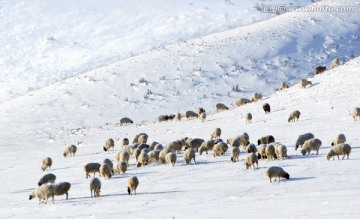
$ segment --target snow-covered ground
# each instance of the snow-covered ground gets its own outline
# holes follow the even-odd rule
[[[248,23],[234,16],[223,22],[217,17],[238,6],[243,13],[253,5],[264,1],[253,1],[244,7],[239,7],[240,1],[224,1],[222,8],[214,2],[191,3],[186,1],[187,6],[165,4],[157,9],[169,11],[169,16],[183,16],[190,9],[210,8],[201,21],[188,18],[198,27],[178,38],[149,34],[149,38],[143,36],[144,43],[128,49],[138,55],[126,59],[128,53],[112,53],[114,39],[110,38],[104,51],[95,46],[88,50],[89,57],[74,61],[78,53],[82,58],[85,51],[61,45],[45,50],[50,54],[62,54],[74,58],[62,76],[58,76],[58,65],[66,64],[66,60],[57,60],[46,67],[32,67],[26,63],[51,63],[47,54],[44,60],[31,55],[23,57],[13,50],[1,50],[1,70],[5,73],[0,86],[4,92],[13,89],[14,83],[26,89],[1,94],[0,113],[0,148],[1,152],[0,177],[0,218],[114,218],[120,216],[128,218],[226,218],[234,217],[301,218],[356,218],[359,214],[360,190],[358,165],[360,157],[359,121],[354,121],[349,114],[349,108],[360,107],[359,87],[360,81],[359,1],[318,1],[314,6],[351,6],[356,11],[347,13],[291,12],[279,16],[271,15],[255,16],[256,21],[244,15]],[[157,141],[163,144],[188,136],[209,139],[211,130],[220,126],[223,140],[247,131],[253,144],[261,136],[270,134],[287,146],[289,158],[284,160],[268,161],[261,160],[257,170],[245,170],[243,162],[247,152],[242,151],[239,163],[230,163],[229,150],[225,156],[196,155],[197,164],[184,165],[183,153],[178,154],[178,162],[173,168],[166,165],[151,165],[141,168],[135,167],[135,159],[131,158],[126,176],[115,175],[110,181],[102,179],[101,198],[90,198],[89,181],[82,168],[88,162],[101,162],[106,158],[113,160],[120,145],[116,142],[116,151],[104,152],[101,147],[107,138],[120,139],[125,137],[132,139],[135,134],[145,132],[149,134],[149,142]],[[40,161],[48,155],[54,160],[51,172],[57,176],[57,182],[68,181],[72,184],[69,200],[55,196],[55,204],[38,205],[38,200],[29,201],[28,196],[44,173],[40,169]],[[59,18],[45,23],[34,21],[41,30],[40,38],[48,43],[59,43],[60,36],[71,42],[71,26]],[[326,161],[326,155],[330,149],[331,140],[339,133],[344,133],[353,150],[348,161]],[[158,115],[194,110],[201,105],[209,112],[205,123],[198,120],[159,123],[154,122]],[[294,147],[297,136],[310,131],[323,142],[319,155],[302,156]],[[329,64],[337,56],[346,64],[309,79],[313,84],[310,88],[301,89],[298,81],[313,74],[314,66]],[[283,167],[291,176],[290,180],[270,184],[265,174],[266,168],[274,165]],[[133,14],[133,29],[139,29],[145,19],[155,23],[141,26],[147,28],[157,26],[156,22],[166,18],[154,18],[142,8],[144,16],[137,22],[138,14],[133,10],[123,10]],[[264,93],[264,99],[239,108],[231,105],[237,97],[248,97],[255,92]],[[59,14],[67,21],[74,17],[72,13],[64,15],[66,2],[55,11],[45,10],[51,8],[51,4],[39,11],[39,17],[46,18]],[[37,47],[21,46],[17,38],[0,37],[0,40],[25,51],[46,54]],[[126,194],[127,179],[135,174],[139,179],[140,184],[135,197]],[[78,143],[82,142],[75,157],[64,158],[62,154],[65,145]],[[87,34],[98,37],[107,35],[79,28],[87,48],[95,42],[85,38]],[[287,123],[287,117],[294,109],[301,112],[300,121],[293,123]],[[118,3],[114,1],[97,5],[110,15]],[[121,127],[116,124],[122,116],[130,116],[136,124]],[[96,8],[81,1],[72,11],[76,13]],[[33,1],[34,5],[13,1],[25,10],[33,11],[42,1]],[[214,107],[219,101],[232,108],[227,112],[215,113]],[[294,85],[290,89],[274,92],[282,80]],[[63,22],[55,32],[45,32],[46,26],[58,22]],[[96,15],[82,19],[89,19],[88,26],[98,30]],[[265,115],[261,107],[266,101],[272,106],[272,112]],[[16,5],[7,0],[1,6],[2,12]],[[245,124],[244,114],[252,112],[253,120],[251,124]],[[181,23],[172,29],[165,25],[170,36],[181,28]],[[19,23],[30,18],[19,12]],[[232,87],[238,85],[241,92],[232,92]],[[233,18],[233,28],[225,27]],[[30,78],[45,77],[34,83]],[[143,0],[136,8],[147,6]],[[21,65],[29,67],[29,71],[21,70]],[[10,74],[14,66],[19,69]],[[99,55],[104,59],[94,61]],[[103,66],[88,72],[83,71]],[[308,1],[297,1],[304,5]],[[2,13],[1,17],[11,18]],[[111,23],[109,18],[105,26]]]

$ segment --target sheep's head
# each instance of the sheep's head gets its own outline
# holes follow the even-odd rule
[[[257,141],[258,145],[262,144],[261,143],[261,140],[259,138]]]
[[[283,177],[287,179],[291,178],[290,177],[290,176],[286,171]]]
[[[31,193],[29,196],[29,200],[32,200],[34,197]]]
[[[301,154],[305,156],[305,155],[307,151],[304,149],[303,149],[299,152],[301,152]]]
[[[300,145],[295,145],[295,150],[297,150],[299,146]]]
[[[107,149],[104,145],[103,147],[103,150],[106,151],[107,151]]]
[[[261,156],[259,152],[258,155],[258,159],[261,159]]]
[[[332,141],[331,146],[334,146],[334,142],[333,143]]]
[[[67,154],[64,152],[63,155],[65,158]]]
[[[102,192],[100,190],[96,190],[95,192],[95,196],[98,197],[100,196],[100,192]]]

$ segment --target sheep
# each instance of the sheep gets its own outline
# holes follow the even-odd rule
[[[121,151],[117,153],[115,157],[115,159],[117,162],[121,162],[123,161],[127,163],[129,162],[130,155],[129,152],[125,151]]]
[[[232,147],[231,152],[231,160],[232,162],[236,162],[239,161],[240,151],[239,147],[235,146],[236,147]]]
[[[247,113],[245,117],[246,121],[246,125],[247,124],[251,123],[252,118],[252,114],[251,113]]]
[[[164,147],[162,144],[157,144],[156,146],[155,144],[154,150],[158,150],[160,151],[165,148]]]
[[[213,154],[214,158],[216,156],[224,155],[228,149],[228,145],[227,144],[223,142],[218,142],[220,143],[215,144],[213,148]]]
[[[149,157],[148,153],[144,152],[140,153],[140,154],[137,160],[137,167],[139,167],[147,165],[149,162]]]
[[[263,109],[265,113],[265,114],[270,113],[271,109],[269,103],[264,103],[263,105]]]
[[[106,179],[110,179],[112,176],[112,170],[110,166],[106,163],[105,163],[101,165],[99,169],[100,177],[102,176]]]
[[[287,157],[287,148],[286,146],[279,143],[276,143],[274,147],[275,147],[275,152],[277,156],[277,157],[282,159]]]
[[[211,132],[210,136],[212,137],[209,139],[220,138],[221,136],[221,132],[222,132],[220,128],[216,128]]]
[[[32,192],[29,196],[29,200],[32,200],[34,198],[39,198],[39,204],[41,204],[41,200],[44,199],[45,199],[45,204],[47,204],[48,198],[51,197],[52,197],[52,201],[54,204],[54,197],[55,189],[53,185],[45,185],[45,184],[39,187],[38,187],[32,191]]]
[[[266,135],[268,136],[264,136],[257,140],[258,145],[263,144],[269,144],[273,142],[275,142],[275,138],[271,135]]]
[[[89,163],[84,166],[84,170],[86,173],[86,178],[90,177],[90,174],[88,173],[94,173],[94,177],[95,177],[95,173],[98,172],[99,172],[100,175],[99,169],[101,165],[100,163]]]
[[[298,110],[296,110],[294,111],[289,115],[288,122],[292,122],[291,121],[295,122],[295,118],[297,122],[301,114]]]
[[[40,186],[44,184],[51,183],[55,183],[56,177],[54,174],[50,173],[49,173],[47,174],[46,174],[40,178],[40,180],[38,182],[38,186]]]
[[[201,145],[199,149],[199,154],[201,155],[205,150],[206,154],[208,154],[208,150],[212,150],[214,146],[214,140],[210,139],[211,140],[204,141]]]
[[[94,178],[90,181],[90,185],[91,197],[100,197],[101,187],[101,182],[98,178]],[[93,194],[94,192],[94,196]]]
[[[140,144],[136,147],[141,150],[142,150],[146,148],[147,149],[149,149],[150,146],[147,144],[142,144],[144,143]]]
[[[105,163],[109,165],[111,172],[114,173],[114,167],[113,163],[110,159],[106,158],[105,160],[104,158],[103,164],[105,164]]]
[[[149,145],[149,149],[150,151],[154,150],[155,146],[160,143],[158,142],[154,141]]]
[[[186,163],[187,164],[191,164],[191,159],[193,159],[195,164],[196,164],[195,157],[195,150],[193,148],[189,148],[185,150],[184,155],[184,159]]]
[[[315,68],[315,72],[316,76],[318,74],[324,73],[322,72],[326,71],[326,66],[319,66]]]
[[[149,153],[151,151],[147,148],[143,148],[141,151],[141,153]]]
[[[289,86],[284,82],[283,81],[280,85],[280,90],[283,90],[289,88]]]
[[[145,140],[146,137],[146,141],[148,137],[149,136],[145,133],[140,133],[136,135],[135,136],[132,142],[133,144],[138,143],[147,143],[142,141]],[[142,137],[139,141],[140,136],[146,136],[144,137]]]
[[[123,146],[129,145],[129,139],[128,138],[124,138],[120,141],[120,145]]]
[[[195,118],[198,118],[199,115],[193,111],[186,111],[185,116],[188,120]]]
[[[275,152],[275,148],[274,145],[270,144],[266,146],[265,149],[265,154],[268,160],[276,160],[277,158],[277,156]]]
[[[277,176],[280,182],[280,178],[282,178],[289,179],[290,177],[291,176],[280,167],[274,166],[272,166],[268,168],[267,167],[266,174],[269,178],[270,179],[270,183],[272,183],[271,179],[274,177],[275,177],[275,181]]]
[[[111,148],[113,148],[114,151],[114,140],[111,138],[110,138],[106,140],[104,144],[103,149],[105,151],[107,151]]]
[[[179,140],[175,140],[177,141],[173,141],[169,143],[165,146],[165,148],[169,148],[170,149],[176,153],[180,152],[182,148],[182,146],[183,146],[181,141]]]
[[[335,59],[331,62],[331,69],[333,69],[339,66],[340,64],[340,60],[337,58]]]
[[[133,121],[127,117],[124,117],[120,119],[120,126],[131,124],[133,123]]]
[[[74,145],[70,145],[66,147],[63,153],[63,156],[66,157],[70,154],[70,156],[75,156],[76,150],[77,152],[77,147]]]
[[[345,156],[346,155],[347,155],[347,159],[349,159],[349,155],[351,152],[351,146],[349,144],[341,143],[340,144],[334,145],[331,149],[327,155],[327,160],[331,160],[330,159],[332,156],[334,161],[335,157],[336,156],[337,156],[339,161],[339,155],[343,155],[342,160],[344,160]]]
[[[41,170],[44,171],[47,169],[49,169],[50,171],[52,164],[52,159],[49,157],[47,157],[43,159],[42,162],[41,166]]]
[[[257,149],[255,145],[254,144],[250,144],[246,146],[246,149],[247,153],[256,153],[257,151]]]
[[[318,152],[320,147],[322,143],[319,139],[315,138],[307,140],[306,140],[303,145],[301,151],[301,152],[304,156],[307,153],[309,155],[311,151],[311,150],[315,150],[316,151],[316,155],[318,155]]]
[[[175,153],[171,152],[170,152],[166,155],[165,159],[167,164],[172,165],[170,166],[174,166],[177,160],[177,157]]]
[[[232,146],[243,146],[245,148],[249,143],[249,137],[247,133],[245,132],[241,135],[239,135],[234,138],[231,138],[227,139],[227,143],[231,145]]]
[[[218,112],[226,110],[229,110],[229,108],[225,105],[221,103],[217,103],[219,104],[216,104],[216,111]]]
[[[223,142],[223,140],[219,138],[214,140],[214,144],[216,144],[222,142]]]
[[[189,148],[193,148],[196,149],[197,152],[199,147],[200,148],[201,145],[204,141],[204,139],[198,138],[190,138],[186,140],[185,145],[185,149]]]
[[[203,123],[206,119],[206,114],[207,113],[203,112],[199,115],[199,117]]]
[[[255,93],[252,95],[251,102],[256,102],[261,99],[263,98],[261,97],[263,97],[261,93]]]
[[[134,150],[132,155],[136,160],[137,161],[139,156],[141,152],[141,149],[137,148],[135,149]]]
[[[166,155],[171,152],[172,152],[172,150],[167,148],[164,148],[164,149],[160,151],[159,158],[160,161],[163,165],[166,161]]]
[[[138,143],[142,144],[146,144],[148,139],[148,135],[140,135],[138,138]]]
[[[205,113],[205,110],[201,107],[199,107],[196,111],[196,112],[199,116],[201,113]]]
[[[249,99],[243,98],[239,98],[241,99],[236,99],[234,103],[236,105],[240,107],[241,106],[251,102]]]
[[[359,107],[355,107],[354,109],[353,107],[350,111],[350,115],[353,117],[354,121],[358,121],[357,120],[358,117],[360,121],[360,109]]]
[[[177,121],[181,121],[181,115],[182,114],[178,113],[176,115],[175,113],[175,118]]]
[[[256,168],[258,168],[258,158],[256,154],[254,153],[249,153],[246,158],[244,163],[246,167],[246,169],[249,169],[252,165],[255,171],[255,164],[255,162],[257,167]]]
[[[304,133],[306,134],[299,135],[295,144],[295,150],[297,150],[299,146],[302,147],[302,146],[306,140],[307,140],[311,139],[315,137],[312,133]]]
[[[177,116],[173,114],[169,114],[171,115],[168,115],[169,120],[171,120],[171,121]]]
[[[312,82],[305,79],[301,79],[300,82],[301,88],[303,88],[303,89],[307,87],[309,84],[311,87],[312,83]]]
[[[128,180],[128,188],[127,188],[129,196],[130,195],[136,195],[136,190],[139,184],[139,181],[137,177],[135,176],[131,176]]]
[[[124,161],[120,161],[122,162],[118,162],[114,169],[114,173],[122,173],[124,175],[127,169],[128,165],[128,163]]]
[[[149,163],[153,161],[154,160],[157,162],[159,162],[159,158],[160,152],[159,150],[155,150],[151,151],[148,153],[149,157]]]
[[[58,196],[66,194],[66,199],[68,199],[68,191],[70,190],[71,186],[72,185],[68,182],[61,182],[54,185],[54,195]]]
[[[157,118],[158,122],[168,121],[169,120],[169,116],[167,115],[162,115],[158,116],[158,120]]]
[[[344,134],[340,134],[338,135],[337,135],[335,139],[332,141],[331,146],[333,146],[339,144],[344,143],[346,142],[346,138]]]
[[[268,145],[264,144],[260,144],[258,147],[258,159],[265,159],[267,158],[266,153],[266,146]]]

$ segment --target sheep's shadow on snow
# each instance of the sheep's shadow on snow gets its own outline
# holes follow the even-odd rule
[[[24,189],[20,190],[16,190],[11,193],[22,193],[29,192],[29,193],[33,191],[36,187],[35,185],[33,188]]]
[[[305,156],[301,154],[299,155],[295,155],[289,156],[288,160],[289,159],[311,159],[320,157],[324,157],[324,155],[322,154],[317,155],[315,154],[305,155]]]
[[[292,178],[290,177],[289,181],[300,181],[314,179],[317,177],[298,177]]]

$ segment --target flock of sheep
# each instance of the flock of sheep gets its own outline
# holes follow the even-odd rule
[[[159,164],[167,164],[171,166],[175,166],[179,156],[182,157],[186,164],[196,163],[196,159],[197,153],[200,157],[204,152],[207,154],[212,151],[213,157],[220,156],[226,156],[228,151],[230,152],[230,162],[239,162],[241,150],[245,151],[246,155],[244,162],[246,169],[253,167],[254,170],[258,168],[259,160],[267,159],[269,161],[288,158],[287,147],[279,142],[276,142],[274,136],[270,135],[264,136],[257,140],[257,146],[250,142],[250,136],[245,132],[232,138],[228,138],[225,142],[221,138],[222,132],[220,128],[215,128],[210,134],[210,139],[194,138],[185,137],[168,143],[164,145],[155,141],[148,145],[148,140],[149,136],[145,133],[140,133],[135,136],[131,145],[129,139],[124,138],[119,141],[120,149],[115,156],[116,165],[108,158],[104,159],[103,163],[90,162],[83,167],[86,178],[90,177],[93,172],[93,177],[89,183],[91,197],[99,197],[101,190],[101,183],[100,179],[95,177],[96,172],[106,180],[111,179],[114,174],[125,174],[130,165],[130,157],[135,158],[135,167],[140,168],[149,165],[150,163]],[[56,177],[53,173],[49,173],[41,177],[38,183],[38,187],[30,194],[29,199],[38,198],[40,204],[44,199],[46,204],[50,196],[54,203],[54,196],[65,195],[68,200],[68,193],[71,187],[70,182],[61,182],[55,184]],[[317,155],[322,142],[311,133],[305,133],[298,136],[295,145],[295,150],[301,148],[300,152],[304,155],[309,155],[311,151],[316,151]],[[346,138],[344,134],[339,134],[331,143],[332,147],[326,156],[328,160],[337,156],[343,155],[342,160],[351,153],[351,146],[346,143]],[[289,179],[290,175],[280,167],[276,166],[272,166],[266,170],[265,174],[269,179],[271,184],[273,178],[280,180],[282,178]],[[189,119],[196,118],[200,118],[204,122],[206,118],[206,114],[204,108],[198,108],[197,112],[191,111],[187,111],[184,116]],[[128,180],[128,195],[136,195],[136,190],[139,184],[139,179],[135,176],[131,176]],[[236,106],[240,106],[262,99],[262,94],[255,93],[251,100],[241,98],[235,101]],[[74,145],[68,145],[63,152],[64,157],[74,157],[78,148]],[[181,120],[181,115],[178,113],[170,115],[162,115],[157,118],[159,122],[176,119]],[[115,141],[109,137],[101,148],[105,151],[115,150]],[[43,171],[50,170],[53,163],[51,157],[47,157],[42,160],[41,167]],[[289,115],[288,122],[294,122],[298,120],[301,114],[296,110]],[[355,121],[360,117],[360,108],[357,107],[350,110],[350,114]],[[230,109],[220,102],[216,107],[217,112]],[[119,125],[125,125],[133,123],[129,118],[122,118]],[[270,104],[266,103],[262,107],[265,113],[271,113]],[[245,116],[247,124],[251,122],[252,117],[250,113]],[[311,83],[301,80],[301,87],[305,87]],[[284,89],[289,87],[283,82],[280,89]]]

